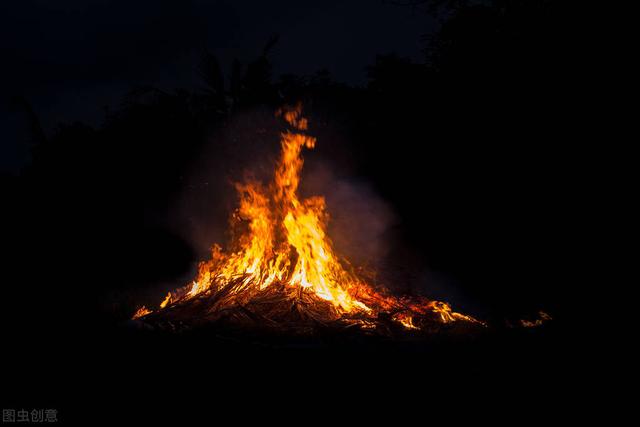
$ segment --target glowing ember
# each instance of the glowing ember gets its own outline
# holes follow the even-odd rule
[[[162,302],[157,314],[168,311],[178,312],[183,308],[197,303],[208,319],[214,320],[235,311],[261,322],[268,322],[295,314],[299,317],[321,321],[345,320],[364,329],[373,328],[380,313],[389,313],[392,321],[409,329],[419,329],[419,319],[425,318],[442,323],[461,321],[479,323],[476,319],[453,311],[448,304],[422,298],[414,300],[395,298],[375,290],[353,272],[348,263],[335,253],[326,232],[328,217],[323,196],[299,199],[297,192],[303,163],[301,156],[302,147],[312,149],[317,140],[306,133],[307,123],[299,107],[281,110],[277,114],[285,119],[292,129],[281,134],[281,155],[277,162],[273,182],[267,186],[255,181],[236,184],[240,205],[231,217],[233,236],[229,251],[225,252],[218,244],[212,247],[210,260],[200,263],[197,278],[189,285],[168,294]],[[142,306],[133,317],[140,318],[153,313]]]
[[[523,327],[535,327],[540,326],[547,322],[548,321],[553,319],[550,315],[543,311],[539,311],[538,314],[539,316],[540,317],[534,320],[527,320],[523,319],[519,321]]]

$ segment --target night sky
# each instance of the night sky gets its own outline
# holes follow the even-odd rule
[[[80,121],[95,126],[100,125],[106,107],[116,107],[125,93],[137,86],[153,86],[170,91],[176,88],[194,89],[202,84],[197,72],[197,64],[204,49],[214,53],[228,73],[233,58],[245,62],[255,59],[272,35],[278,34],[280,38],[271,55],[274,77],[287,73],[310,75],[322,69],[328,70],[335,80],[359,86],[366,82],[365,67],[374,61],[376,54],[395,53],[420,62],[423,36],[437,27],[437,20],[426,13],[380,0],[336,1],[213,1],[197,0],[179,1],[77,0],[61,2],[28,0],[17,2],[3,2],[0,6],[0,50],[2,54],[1,93],[24,97],[30,103],[46,133],[50,134],[58,123]],[[0,117],[0,134],[2,138],[0,170],[16,172],[29,157],[22,113],[8,112],[5,100]]]

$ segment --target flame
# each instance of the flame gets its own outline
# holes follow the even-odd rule
[[[162,302],[161,301],[160,308],[163,308],[167,306],[171,301],[171,294],[170,291]]]
[[[393,317],[394,321],[398,322],[406,328],[409,329],[419,329],[415,324],[414,326],[413,316],[409,314],[405,313],[400,313]]]
[[[301,113],[301,105],[280,110],[276,114],[287,122],[291,129],[281,133],[281,153],[276,164],[273,182],[267,186],[251,180],[235,185],[240,204],[231,217],[232,235],[231,250],[225,253],[219,245],[212,246],[210,260],[200,263],[196,279],[187,287],[167,295],[160,305],[160,310],[166,309],[169,303],[173,305],[216,292],[222,292],[239,307],[258,295],[277,287],[289,297],[298,300],[311,297],[319,304],[328,303],[335,318],[347,315],[360,315],[359,324],[371,326],[371,322],[361,318],[372,318],[380,311],[403,312],[391,318],[409,329],[417,329],[412,316],[429,313],[435,314],[443,324],[460,320],[480,323],[471,317],[454,312],[448,304],[424,299],[412,302],[389,297],[375,290],[357,276],[345,261],[337,255],[326,232],[328,217],[324,198],[320,196],[301,199],[297,192],[304,161],[301,156],[303,148],[313,149],[317,140],[306,133],[308,123]],[[138,318],[152,312],[143,307],[133,317]]]
[[[144,306],[141,306],[134,314],[132,317],[132,319],[137,319],[145,316],[153,312]]]

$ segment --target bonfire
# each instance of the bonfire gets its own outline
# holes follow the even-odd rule
[[[297,193],[303,164],[302,149],[313,149],[317,140],[308,134],[308,121],[302,115],[301,106],[280,109],[275,115],[286,121],[288,130],[281,133],[281,152],[276,164],[272,182],[267,185],[256,180],[235,184],[239,199],[239,206],[231,217],[231,240],[227,250],[216,244],[212,246],[210,259],[199,264],[197,276],[191,283],[167,294],[155,309],[140,307],[132,318],[151,324],[191,325],[214,322],[310,332],[318,325],[332,325],[337,327],[373,331],[395,327],[409,331],[424,330],[434,326],[461,322],[479,325],[484,324],[470,316],[453,311],[448,303],[420,297],[396,297],[380,287],[374,287],[358,274],[348,261],[337,254],[327,234],[328,215],[323,197],[319,196],[302,199]]]

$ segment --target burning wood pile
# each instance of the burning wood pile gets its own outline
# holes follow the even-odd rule
[[[473,317],[454,312],[447,303],[420,298],[394,297],[380,289],[375,289],[359,276],[346,260],[337,255],[326,232],[328,217],[323,196],[299,199],[297,191],[303,164],[301,153],[303,147],[313,148],[317,140],[306,133],[307,123],[299,107],[281,109],[276,115],[285,119],[289,129],[281,134],[281,153],[276,165],[273,182],[268,185],[254,181],[236,184],[240,205],[231,217],[232,240],[227,252],[217,245],[212,247],[210,260],[200,263],[196,279],[190,284],[168,294],[156,310],[140,307],[133,317],[151,325],[181,327],[214,322],[303,333],[310,333],[319,326],[356,329],[376,333],[395,328],[428,331],[445,324],[459,323],[484,325]]]

